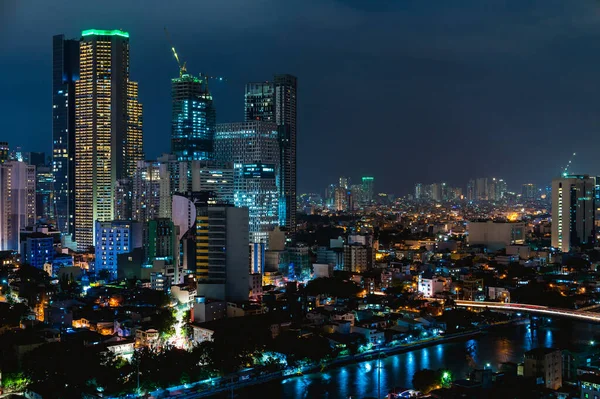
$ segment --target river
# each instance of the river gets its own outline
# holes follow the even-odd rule
[[[591,340],[600,336],[600,325],[560,320],[554,320],[532,331],[528,325],[512,325],[489,331],[484,335],[466,341],[450,342],[387,357],[381,360],[380,372],[381,398],[394,387],[411,388],[412,375],[420,369],[427,368],[431,369],[446,368],[450,370],[455,378],[463,378],[474,366],[482,368],[489,363],[495,371],[504,362],[521,362],[525,352],[538,346],[564,348],[572,344],[589,345]],[[234,393],[237,399],[264,398],[311,399],[323,398],[330,399],[361,399],[367,397],[377,397],[378,381],[377,359],[359,363],[337,367],[325,371],[244,388]],[[472,348],[472,361],[467,358],[467,348]],[[214,398],[225,398],[231,395],[221,395]]]

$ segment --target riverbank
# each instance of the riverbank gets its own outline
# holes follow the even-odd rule
[[[232,381],[232,376],[215,379],[209,383],[213,386],[208,387],[206,382],[180,387],[167,389],[168,393],[164,391],[154,393],[153,397],[171,397],[181,399],[192,399],[210,397],[252,386],[277,381],[282,381],[302,375],[334,369],[345,365],[358,363],[376,358],[381,355],[390,356],[414,351],[428,347],[452,342],[472,339],[485,334],[491,329],[501,328],[521,324],[526,324],[529,320],[520,318],[479,327],[475,330],[441,336],[433,337],[413,343],[372,350],[359,354],[337,358],[325,363],[307,366],[293,373],[281,371],[257,376],[246,380]]]

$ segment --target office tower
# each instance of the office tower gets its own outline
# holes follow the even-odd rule
[[[345,189],[351,188],[350,187],[350,179],[342,176],[342,177],[339,178],[339,183],[338,187]]]
[[[8,142],[0,142],[0,164],[4,163],[5,162],[9,159],[9,155],[10,149],[9,151],[9,146]]]
[[[595,190],[596,178],[585,175],[567,175],[560,178],[553,179],[552,184],[552,246],[563,252],[569,252],[571,248],[587,244],[595,244]]]
[[[127,178],[123,178],[115,181],[114,194],[114,220],[127,221],[132,220],[132,203],[133,199],[132,192],[132,179]]]
[[[432,185],[431,183],[431,199],[434,201],[440,202],[442,199],[442,184],[437,183],[433,183]]]
[[[177,242],[175,225],[172,220],[163,218],[158,218],[153,220],[148,221],[145,231],[145,236],[144,243],[146,247],[146,251],[145,258],[150,262],[158,259],[167,261],[171,265],[175,257],[175,252],[177,249]]]
[[[467,186],[467,200],[470,201],[476,200],[476,185],[475,180],[472,179],[468,181]]]
[[[372,177],[362,177],[362,189],[364,197],[364,203],[371,204],[373,203],[374,195],[374,178]]]
[[[345,188],[341,187],[336,187],[335,192],[335,196],[334,209],[337,211],[346,211],[348,208],[348,202],[347,191]]]
[[[522,198],[528,200],[532,200],[538,198],[538,193],[536,185],[531,183],[527,183],[529,184],[523,184],[522,187]]]
[[[194,193],[187,197],[179,195],[173,195],[173,223],[180,228],[184,267],[194,273],[198,284],[198,295],[213,299],[236,301],[243,301],[248,300],[249,290],[249,268],[248,209],[212,203],[209,193]]]
[[[250,240],[254,243],[268,243],[269,232],[273,230],[279,224],[278,213],[278,195],[275,164],[269,164],[256,163],[252,164],[243,164],[241,170],[241,175],[239,189],[234,191],[234,202],[236,206],[249,208],[249,224]]]
[[[165,154],[152,164],[153,173],[158,173],[158,194],[152,194],[158,196],[155,200],[158,204],[158,216],[162,218],[171,218],[171,198],[174,193],[202,192],[211,192],[214,200],[220,203],[234,204],[234,173],[233,164],[215,161],[178,161],[174,155]],[[153,179],[152,184],[155,184]]]
[[[254,120],[263,121],[275,121],[278,129],[281,167],[279,171],[279,186],[280,194],[279,215],[280,225],[285,227],[293,234],[296,229],[296,159],[297,127],[297,78],[287,74],[274,75],[274,82],[250,83],[246,85],[245,104],[245,116],[247,122]]]
[[[35,166],[37,167],[46,165],[46,161],[45,154],[44,152],[21,152],[22,156],[22,161],[28,164],[29,165]]]
[[[475,196],[477,200],[489,200],[488,185],[488,179],[486,178],[477,178],[475,181]]]
[[[85,250],[94,245],[95,230],[95,221],[112,221],[115,215],[114,202],[116,180],[130,178],[137,161],[143,159],[141,135],[141,105],[137,100],[137,85],[129,80],[129,33],[118,30],[87,30],[82,32],[82,38],[80,44],[80,74],[75,86],[75,236],[78,250]]]
[[[142,228],[142,224],[136,222],[126,221],[113,221],[105,222],[97,221],[95,229],[95,269],[96,273],[106,270],[109,274],[111,280],[117,278],[118,259],[118,255],[131,252],[136,248],[141,248],[143,235]]]
[[[48,223],[52,223],[56,221],[54,195],[55,192],[54,187],[54,178],[53,167],[46,165],[36,166],[36,217]]]
[[[234,169],[232,163],[226,163],[210,161],[192,161],[192,166],[191,170],[192,178],[192,191],[205,192],[212,192],[218,203],[225,204],[234,204]]]
[[[275,122],[275,88],[273,82],[259,82],[257,83],[250,83],[246,84],[245,93],[245,121],[249,122],[254,120],[270,122]]]
[[[269,232],[282,221],[278,214],[281,209],[280,204],[280,192],[277,179],[280,166],[280,154],[277,128],[273,123],[257,121],[250,122],[221,124],[217,125],[217,132],[215,136],[215,157],[216,161],[234,163],[234,205],[240,207],[248,207],[250,211],[250,237],[253,242],[267,242]]]
[[[52,164],[54,179],[56,218],[57,228],[62,232],[68,234],[74,234],[75,199],[74,197],[75,187],[75,83],[79,76],[79,40],[73,40],[65,39],[64,35],[54,35],[53,40],[52,111],[52,129],[53,143]]]
[[[172,79],[172,92],[171,152],[179,161],[204,160],[212,160],[213,146],[213,138],[215,133],[216,115],[212,97],[209,91],[207,78],[203,76],[195,77],[187,73],[183,70],[180,77]]]
[[[8,161],[0,166],[0,250],[11,250],[18,251],[20,248],[20,231],[25,229],[28,226],[34,226],[36,219],[36,190],[35,167],[18,161]]]
[[[349,189],[352,201],[352,206],[350,206],[350,210],[358,210],[360,207],[360,205],[368,205],[369,203],[367,199],[367,194],[365,191],[365,185],[352,184]]]
[[[493,178],[487,182],[489,182],[487,191],[489,200],[498,201],[504,199],[507,190],[507,186],[506,182],[502,179]]]
[[[159,214],[160,198],[160,163],[149,161],[138,161],[132,177],[132,220],[142,222],[146,222],[157,218]],[[167,201],[171,202],[170,195]]]

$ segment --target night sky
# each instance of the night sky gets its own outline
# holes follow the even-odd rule
[[[597,0],[211,0],[105,0],[101,1],[31,0],[0,0],[0,139],[33,151],[51,151],[51,35],[63,33],[75,39],[84,28],[123,29],[131,33],[131,77],[140,83],[140,96],[144,106],[145,149],[148,160],[169,149],[170,125],[170,79],[179,73],[162,28],[167,25],[174,45],[192,73],[202,72],[228,77],[228,82],[211,84],[219,122],[243,121],[243,85],[248,81],[269,80],[274,73],[291,73],[299,77],[298,164],[298,192],[319,191],[343,174],[357,179],[365,173],[376,177],[376,190],[405,194],[411,191],[415,182],[443,181],[464,187],[469,177],[486,176],[503,177],[514,190],[527,181],[546,185],[568,161],[572,152],[577,152],[572,172],[600,174],[600,5]]]

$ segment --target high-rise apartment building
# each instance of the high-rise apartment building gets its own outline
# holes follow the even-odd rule
[[[267,121],[273,121],[277,124],[281,166],[279,172],[279,224],[284,226],[293,234],[296,229],[296,156],[297,134],[297,78],[287,74],[274,75],[274,82],[250,83],[246,85],[245,104],[245,116],[247,122],[252,120]]]
[[[280,161],[279,133],[275,124],[261,121],[250,122],[221,124],[217,125],[217,132],[215,136],[215,157],[217,161],[232,163],[234,167],[234,205],[240,207],[245,207],[249,208],[250,230],[250,238],[252,242],[268,242],[268,232],[273,230],[281,221],[279,217],[280,205],[280,192],[278,184]]]
[[[110,221],[114,219],[115,213],[114,205],[115,181],[131,177],[137,161],[143,160],[142,143],[142,107],[137,98],[137,83],[129,81],[129,33],[119,30],[91,30],[83,31],[80,46],[79,79],[75,84],[75,237],[79,250],[85,250],[94,245],[95,230],[95,221]]]
[[[215,133],[216,117],[216,112],[213,104],[213,100],[208,88],[207,78],[201,75],[197,77],[191,75],[183,70],[180,77],[172,79],[172,109],[171,152],[179,161],[208,160],[212,159],[213,147],[213,138]]]
[[[0,250],[13,250],[18,251],[20,247],[20,231],[25,229],[28,226],[34,226],[36,219],[36,178],[35,166],[28,165],[23,162],[13,161],[8,161],[0,166]]]
[[[586,244],[595,244],[595,194],[596,178],[585,175],[567,175],[562,177],[553,179],[552,184],[552,210],[551,245],[563,252],[569,252],[571,248]]]
[[[54,35],[53,40],[52,108],[52,129],[53,143],[52,166],[54,177],[54,198],[56,214],[56,226],[61,232],[69,234],[74,233],[75,200],[74,195],[75,187],[75,83],[79,76],[79,40],[73,40],[65,39],[64,35]]]

